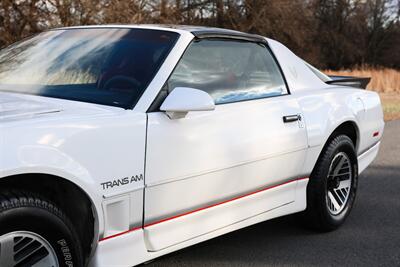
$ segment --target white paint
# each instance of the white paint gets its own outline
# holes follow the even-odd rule
[[[227,226],[183,242],[156,252],[149,252],[144,246],[145,242],[143,230],[138,230],[122,236],[119,238],[110,239],[99,243],[98,249],[95,254],[89,267],[100,266],[98,267],[121,266],[130,266],[148,261],[150,260],[189,246],[208,240],[233,231],[240,229],[268,220],[278,217],[302,211],[306,208],[306,187],[309,180],[298,180],[296,188],[296,199],[291,203],[247,219]]]
[[[372,162],[376,157],[378,153],[380,145],[380,141],[366,151],[358,157],[358,171],[360,175]]]
[[[145,228],[145,238],[147,242],[147,249],[150,251],[158,251],[166,248],[172,245],[180,243],[216,230],[261,214],[290,203],[295,200],[295,192],[297,181],[290,183],[241,198],[227,203],[203,210],[184,216],[154,225]]]
[[[210,111],[215,109],[215,105],[213,99],[209,94],[204,91],[196,89],[183,87],[178,87],[174,89],[167,97],[163,103],[160,108],[161,111],[172,112],[182,112],[186,113],[192,111]]]
[[[262,99],[255,101],[247,101],[230,104],[218,105],[214,111],[196,112],[188,113],[186,117],[178,120],[171,120],[163,112],[155,112],[148,115],[148,122],[146,178],[147,189],[145,195],[145,224],[173,216],[254,191],[267,186],[277,184],[305,174],[301,173],[307,147],[307,137],[305,128],[300,128],[297,122],[283,123],[283,116],[301,113],[300,107],[293,96],[288,96]],[[287,203],[287,199],[279,199],[272,201],[273,207],[265,206],[265,208],[274,208]],[[204,224],[204,231],[208,232],[220,227],[218,224]],[[152,233],[159,235],[167,228],[158,228],[148,234],[150,239]],[[185,232],[187,240],[197,235],[197,231]],[[171,243],[178,242],[178,239],[169,239]],[[294,198],[294,188],[291,195],[291,202]],[[233,217],[232,222],[228,220],[227,224],[233,223]]]

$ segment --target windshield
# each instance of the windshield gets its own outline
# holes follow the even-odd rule
[[[85,29],[72,29],[48,31],[17,43],[0,51],[0,91],[37,95],[129,108],[133,106],[151,81],[178,38],[178,33],[158,30],[140,29],[97,28],[87,28]]]

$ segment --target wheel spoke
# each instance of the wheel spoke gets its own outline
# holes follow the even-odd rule
[[[345,201],[346,198],[344,194],[339,190],[335,189],[335,191],[334,189],[332,193],[335,197],[336,195],[338,200],[339,198],[340,202],[339,204],[342,205]]]
[[[328,195],[329,199],[333,205],[335,210],[339,210],[340,209],[340,205],[339,204],[336,200],[335,198],[330,191],[328,191]]]
[[[333,174],[335,176],[337,176],[342,168],[342,167],[346,161],[346,158],[344,156],[340,155],[340,158],[337,164],[334,169]]]
[[[28,261],[31,265],[32,264],[44,257],[48,255],[48,253],[43,253],[43,250],[40,250],[44,247],[40,244],[41,243],[36,241],[31,243],[33,244],[20,252],[15,253],[15,257],[16,262],[20,263]],[[36,252],[41,252],[39,253]]]
[[[22,238],[19,242],[15,244],[14,248],[14,252],[17,253],[18,253],[23,250],[34,242],[34,240],[30,238]]]

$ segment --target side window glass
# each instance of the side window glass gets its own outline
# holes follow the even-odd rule
[[[210,94],[214,99],[216,104],[221,104],[268,97],[287,94],[286,86],[280,71],[274,59],[267,48],[262,44],[242,41],[210,40],[194,41],[187,50],[178,64],[168,81],[168,89],[172,90],[177,87],[189,87],[202,90]]]

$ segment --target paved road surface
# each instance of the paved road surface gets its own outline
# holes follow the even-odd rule
[[[345,224],[338,231],[322,234],[305,230],[297,225],[295,216],[288,216],[259,224],[213,239],[160,258],[146,265],[146,267],[171,266],[205,266],[209,267],[216,266],[327,266],[332,265],[339,266],[400,266],[400,121],[394,121],[386,124],[383,142],[380,153],[375,161],[360,177],[358,194],[354,208]]]

